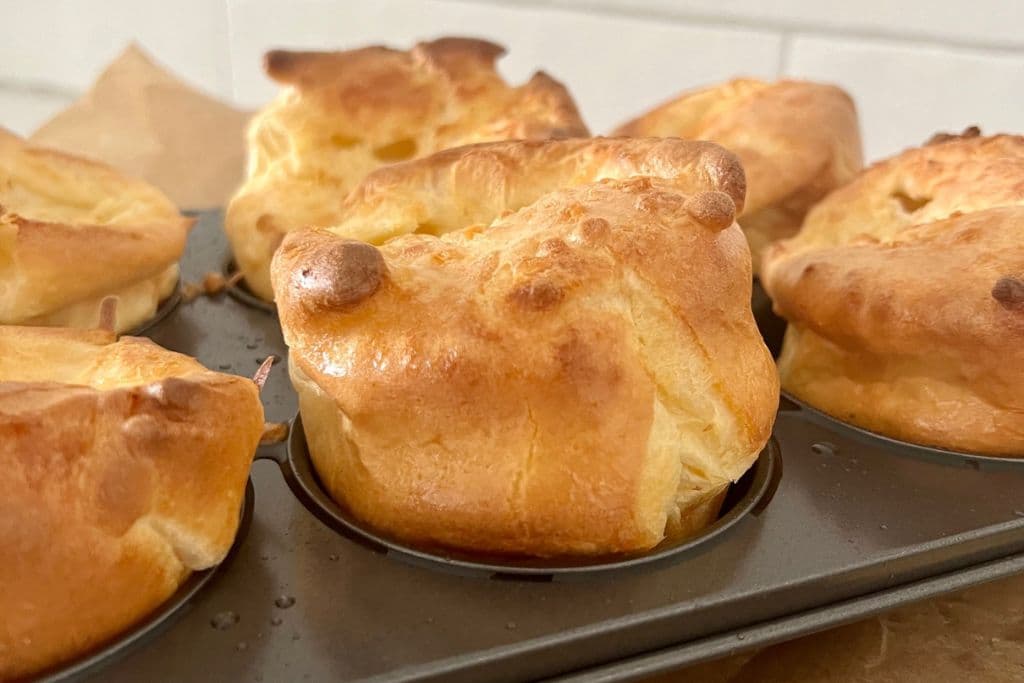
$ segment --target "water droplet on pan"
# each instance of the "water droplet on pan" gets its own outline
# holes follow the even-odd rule
[[[506,629],[510,630],[514,630],[518,627],[517,626],[516,622],[512,621],[510,621],[506,623]]]
[[[209,621],[212,628],[219,630],[227,630],[239,622],[240,618],[238,614],[230,610],[218,613]]]
[[[236,650],[241,651],[245,651],[248,647],[246,642],[245,641],[241,641],[236,644]]]
[[[885,523],[879,525],[879,529],[883,530],[887,530],[888,528],[887,524],[883,524]]]
[[[332,561],[338,561],[339,559],[339,555],[335,554],[331,554],[330,556],[329,554],[329,560]]]
[[[278,626],[282,624],[283,620],[280,616],[276,616],[271,619],[271,622],[270,622],[272,626]]]
[[[281,609],[287,609],[291,607],[295,604],[295,598],[291,596],[285,595],[281,595],[274,600],[275,606]]]
[[[838,452],[838,448],[832,443],[822,441],[824,442],[817,442],[812,444],[810,448],[813,453],[824,456],[830,456],[834,455]]]

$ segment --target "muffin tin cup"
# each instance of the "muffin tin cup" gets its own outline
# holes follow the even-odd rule
[[[773,435],[785,463],[785,476],[778,476],[781,457],[772,457],[771,478],[761,471],[764,455],[748,476],[753,491],[769,478],[768,489],[746,513],[738,502],[724,513],[712,538],[687,540],[664,556],[609,568],[521,565],[510,560],[426,553],[364,528],[324,493],[300,444],[302,428],[295,424],[288,442],[262,447],[251,472],[258,499],[250,529],[234,562],[194,597],[186,610],[144,649],[125,647],[103,672],[104,683],[159,679],[202,681],[245,680],[518,681],[564,676],[571,680],[622,680],[735,652],[873,614],[902,603],[1004,576],[1024,569],[1024,469],[1015,462],[928,450],[859,431],[783,396]],[[282,357],[262,390],[268,421],[288,421],[297,414],[297,400],[287,377],[287,353],[277,319],[266,305],[243,305],[238,291],[183,303],[146,333],[167,348],[193,355],[210,368],[250,376],[268,354]],[[205,213],[192,232],[183,265],[184,281],[197,281],[210,271],[223,272],[228,251],[219,213]],[[755,285],[755,309],[770,347],[784,329]],[[238,612],[242,619],[228,632],[210,629],[209,620],[224,608]],[[287,610],[274,608],[275,598],[285,592],[296,601]]]
[[[959,451],[909,442],[884,435],[839,419],[814,407],[788,392],[783,391],[780,410],[795,409],[804,411],[809,419],[846,436],[853,440],[868,444],[884,444],[896,455],[943,463],[978,470],[983,468],[989,470],[1024,470],[1024,458],[1002,457]]]
[[[254,489],[250,478],[246,483],[239,524],[233,543],[224,560],[214,567],[192,573],[173,594],[156,609],[127,630],[80,656],[38,674],[32,678],[40,683],[67,683],[86,679],[130,651],[152,641],[186,610],[197,595],[208,587],[212,581],[229,567],[248,531],[252,519],[254,504]]]
[[[374,550],[415,565],[466,575],[475,575],[500,579],[525,578],[532,580],[551,580],[557,577],[584,577],[609,572],[624,571],[667,562],[685,561],[687,555],[700,551],[702,547],[723,535],[747,514],[759,514],[768,505],[781,477],[782,465],[778,445],[772,437],[748,472],[729,489],[717,520],[706,528],[691,536],[664,541],[647,552],[599,557],[538,557],[477,554],[454,549],[420,547],[403,542],[367,525],[343,506],[334,501],[321,485],[310,457],[300,416],[296,416],[291,425],[287,449],[275,458],[289,487],[306,508],[330,528]]]
[[[250,307],[276,316],[277,312],[276,305],[263,299],[252,292],[243,278],[233,286],[229,287],[227,290],[228,295],[242,304]],[[221,274],[227,279],[239,271],[237,265],[232,257],[229,255],[224,258],[224,264],[221,270]]]
[[[1019,458],[993,456],[909,442],[879,433],[842,420],[819,409],[783,389],[781,393],[780,411],[800,409],[812,420],[857,441],[867,444],[885,444],[895,453],[909,457],[940,462],[977,469],[1012,469],[1024,467],[1024,454]],[[787,323],[773,312],[771,300],[759,280],[755,280],[752,292],[752,309],[766,344],[775,358],[780,354]]]

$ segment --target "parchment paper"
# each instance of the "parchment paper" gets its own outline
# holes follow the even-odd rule
[[[159,187],[182,209],[202,209],[222,206],[241,181],[245,160],[244,130],[249,114],[229,106],[192,88],[160,66],[137,45],[131,44],[103,71],[93,85],[82,97],[35,132],[30,139],[42,144],[103,161]]]

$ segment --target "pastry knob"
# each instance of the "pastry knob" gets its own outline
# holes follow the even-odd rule
[[[300,300],[317,308],[347,309],[355,306],[372,296],[380,286],[386,273],[386,266],[380,251],[373,245],[356,240],[340,239],[331,237],[320,244],[304,263],[293,271],[292,286],[297,289]]]
[[[683,206],[686,212],[699,223],[715,231],[720,231],[729,227],[735,220],[736,207],[734,201],[727,193],[716,191],[709,191],[696,194],[688,198]]]
[[[1020,311],[1024,312],[1024,281],[1010,276],[1006,276],[999,279],[993,287],[991,292],[992,296],[1003,308],[1013,311]]]

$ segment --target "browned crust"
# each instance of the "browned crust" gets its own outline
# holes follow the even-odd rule
[[[685,194],[699,195],[709,188],[725,196],[717,200],[690,198],[694,202],[713,202],[722,228],[732,224],[731,215],[744,206],[746,183],[743,169],[735,155],[712,143],[683,141],[675,138],[590,138],[561,140],[494,142],[446,150],[425,158],[388,166],[371,173],[346,197],[339,221],[328,229],[340,235],[377,244],[398,234],[414,232],[443,233],[474,224],[487,224],[503,211],[517,210],[536,201],[554,187],[568,187],[608,179],[661,178]]]
[[[739,219],[751,242],[757,272],[760,251],[771,242],[795,233],[809,208],[832,190],[851,179],[863,165],[860,135],[855,105],[847,93],[835,86],[804,81],[785,80],[769,83],[748,79],[737,79],[714,86],[684,93],[616,129],[613,134],[635,136],[673,136],[713,141],[729,149],[739,157],[746,171],[749,187],[747,204]]]
[[[536,554],[595,554],[649,549],[671,531],[694,530],[713,519],[722,490],[751,464],[769,435],[777,403],[778,378],[751,316],[749,253],[738,225],[720,225],[736,186],[731,155],[705,142],[600,140],[497,143],[451,151],[378,173],[363,203],[349,206],[384,225],[403,221],[409,197],[430,198],[432,217],[454,211],[473,224],[441,235],[407,234],[378,246],[388,277],[356,305],[310,308],[295,276],[319,253],[350,243],[326,231],[299,231],[287,235],[272,264],[278,307],[314,464],[328,490],[367,522],[406,540],[482,550]],[[591,159],[595,167],[646,163],[663,175],[597,180],[561,171],[557,159]],[[477,192],[485,187],[502,187],[506,203]],[[690,209],[705,204],[714,211],[698,211],[708,224],[695,220]],[[475,179],[464,187],[455,168]],[[536,196],[530,204],[517,204],[528,192]],[[518,175],[524,168],[536,169],[536,177]]]
[[[108,332],[0,327],[0,526],[0,585],[0,611],[4,616],[0,637],[0,679],[24,676],[81,653],[135,623],[171,595],[190,572],[219,563],[233,541],[249,464],[262,430],[263,414],[255,385],[249,380],[208,371],[190,358],[163,350],[147,340],[126,338],[114,343]]]
[[[585,137],[588,131],[566,87],[541,72],[521,86],[511,86],[502,79],[494,65],[505,49],[489,42],[465,38],[445,38],[419,44],[407,51],[376,46],[340,52],[270,52],[267,57],[268,73],[286,87],[277,99],[255,117],[248,134],[250,161],[247,180],[228,206],[226,226],[236,258],[251,289],[270,300],[269,261],[283,234],[297,228],[331,225],[341,217],[341,203],[346,193],[373,169],[401,160],[425,156],[442,149],[492,140]]]
[[[0,130],[0,323],[21,323],[54,315],[63,309],[125,289],[137,283],[155,278],[175,264],[183,252],[188,231],[194,221],[182,216],[160,192],[145,183],[124,176],[102,164],[31,145],[15,135]],[[121,330],[140,321],[125,320]]]
[[[795,331],[789,335],[780,364],[784,386],[819,407],[863,426],[907,440],[936,446],[1009,456],[1024,455],[1024,316],[1020,305],[1024,259],[1024,138],[1013,136],[980,137],[969,135],[949,137],[874,165],[813,209],[799,235],[776,245],[766,253],[764,281],[778,312],[790,321]]]

